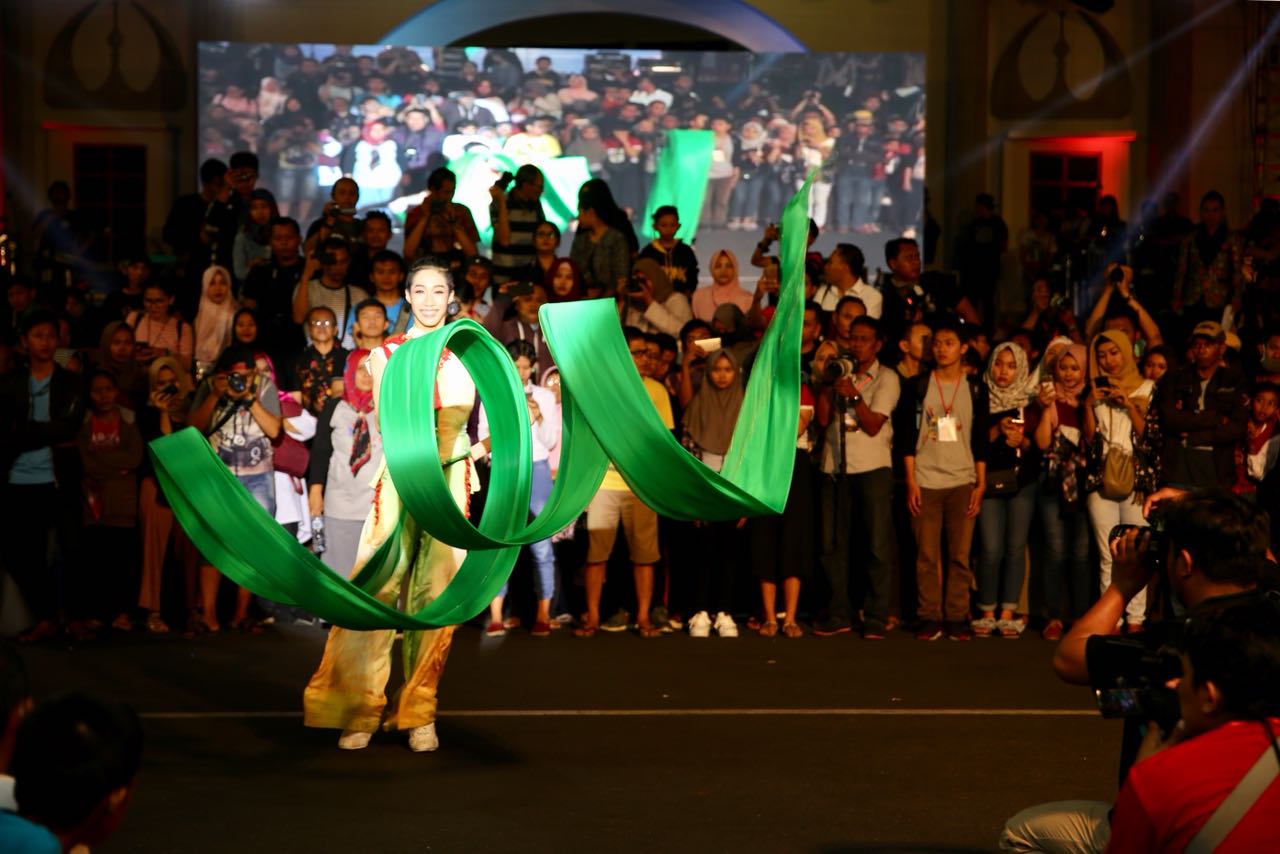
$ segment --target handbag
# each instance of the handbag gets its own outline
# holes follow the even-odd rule
[[[1006,469],[1002,469],[987,473],[986,477],[984,497],[1007,497],[1016,494],[1019,489],[1018,477],[1019,473],[1019,466]]]
[[[306,445],[289,434],[282,426],[276,438],[272,440],[272,463],[274,470],[296,478],[306,478],[309,470],[309,451]],[[301,414],[301,407],[290,399],[282,402],[282,415],[286,418]]]
[[[1103,461],[1102,482],[1099,490],[1106,500],[1119,501],[1127,498],[1133,493],[1135,482],[1135,468],[1133,455],[1114,445],[1108,437],[1107,442],[1108,446]],[[1111,412],[1109,437],[1114,434],[1114,413]]]

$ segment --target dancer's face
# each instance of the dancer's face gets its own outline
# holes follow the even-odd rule
[[[450,296],[449,284],[442,270],[426,269],[415,272],[406,291],[406,298],[410,306],[416,324],[422,326],[425,331],[432,331],[443,326],[447,318],[447,308]]]

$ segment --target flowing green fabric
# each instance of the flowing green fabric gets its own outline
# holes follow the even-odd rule
[[[485,608],[509,576],[521,545],[544,539],[574,521],[596,493],[611,460],[635,493],[660,514],[679,519],[723,520],[782,512],[789,492],[799,408],[800,381],[799,354],[803,307],[803,262],[807,224],[807,185],[789,202],[783,216],[782,275],[777,312],[759,348],[734,437],[720,473],[713,472],[681,447],[662,423],[635,370],[610,299],[543,306],[540,321],[561,372],[563,421],[561,466],[545,509],[530,523],[527,518],[531,481],[531,436],[523,386],[505,349],[480,325],[465,319],[397,347],[383,374],[379,411],[387,465],[405,511],[427,534],[469,552],[453,581],[426,608],[409,615],[375,599],[399,553],[398,529],[352,580],[339,578],[272,519],[220,461],[202,435],[191,427],[150,444],[157,477],[179,521],[197,546],[227,577],[269,599],[299,606],[337,625],[352,629],[424,629],[463,622]],[[468,520],[447,489],[435,430],[434,391],[438,364],[446,347],[458,357],[474,379],[489,416],[494,460],[485,509],[477,526]]]
[[[488,209],[492,200],[489,191],[497,175],[505,171],[515,174],[520,164],[505,154],[486,151],[475,151],[449,161],[449,167],[458,176],[454,200],[467,206],[472,212],[482,243],[492,244],[493,226]],[[533,161],[544,175],[544,190],[541,198],[544,216],[563,232],[567,229],[569,222],[577,217],[577,201],[579,189],[591,176],[586,159],[579,156],[564,156]]]
[[[707,179],[714,152],[714,133],[709,130],[685,130],[670,130],[658,163],[648,200],[643,223],[651,223],[655,209],[663,205],[676,205],[681,225],[680,236],[691,244],[697,232],[707,187]]]

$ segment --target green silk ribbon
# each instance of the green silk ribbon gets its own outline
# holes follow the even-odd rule
[[[658,162],[647,204],[643,222],[650,223],[657,208],[663,205],[673,205],[678,209],[681,228],[678,234],[687,242],[691,242],[697,233],[707,187],[707,179],[715,150],[714,133],[709,130],[669,130]]]
[[[690,455],[663,425],[632,363],[611,299],[544,305],[540,321],[561,374],[563,422],[561,466],[544,510],[529,522],[531,435],[523,386],[505,349],[482,326],[466,318],[397,348],[383,373],[379,413],[387,465],[404,511],[427,534],[468,552],[454,579],[423,609],[410,615],[375,599],[400,557],[402,518],[396,530],[352,579],[341,579],[267,514],[218,458],[202,435],[192,427],[151,442],[150,449],[158,479],[180,523],[202,553],[230,579],[273,601],[298,605],[329,622],[351,629],[426,629],[463,622],[483,610],[508,578],[521,546],[544,539],[573,522],[596,494],[610,460],[637,496],[660,514],[679,519],[724,520],[782,512],[789,492],[798,423],[804,255],[808,230],[808,182],[787,204],[782,219],[782,277],[775,317],[761,341],[729,451],[718,474]],[[436,434],[433,402],[437,368],[446,347],[460,359],[474,380],[490,421],[493,463],[485,509],[476,525],[469,521],[448,490]]]

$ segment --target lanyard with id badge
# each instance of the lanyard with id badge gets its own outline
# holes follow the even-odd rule
[[[942,406],[942,415],[936,418],[934,428],[931,432],[937,442],[959,442],[959,426],[957,418],[952,414],[961,383],[964,381],[962,377],[956,381],[951,398],[951,402],[947,403],[941,384],[935,372],[934,377],[938,389],[940,406]]]

